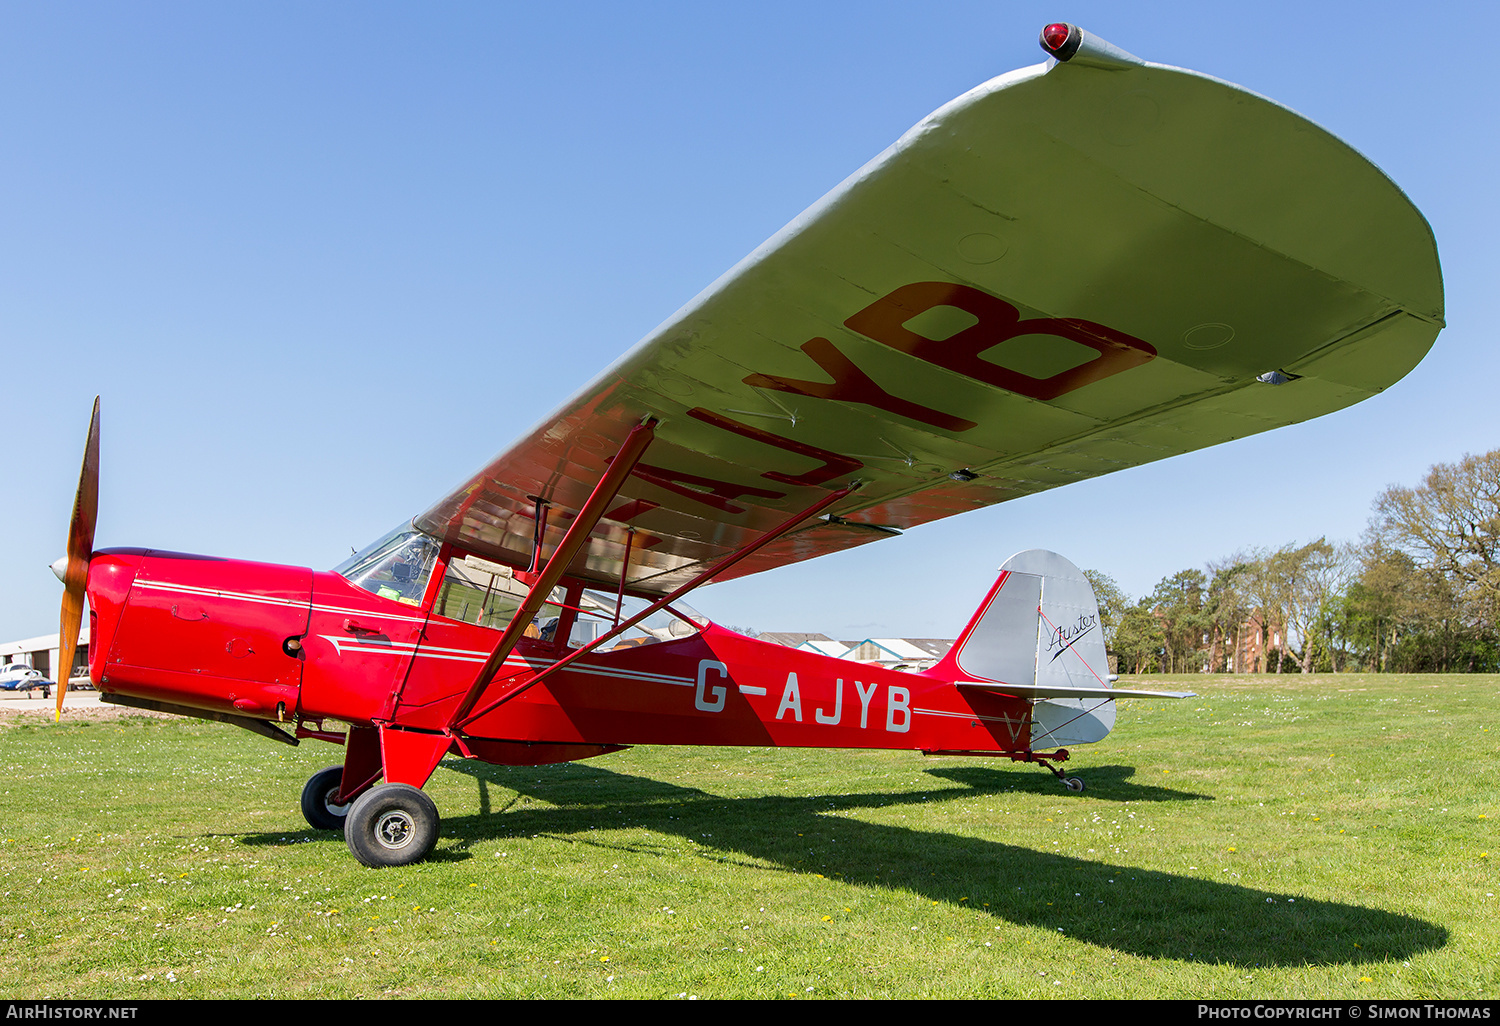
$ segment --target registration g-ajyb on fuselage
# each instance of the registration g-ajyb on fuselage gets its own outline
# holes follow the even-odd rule
[[[1067,559],[1035,550],[1012,556],[947,657],[927,672],[905,673],[766,644],[710,624],[681,601],[695,587],[895,536],[934,519],[1324,414],[1364,399],[1400,378],[1428,351],[1442,325],[1442,281],[1430,228],[1398,188],[1354,150],[1292,112],[1219,80],[1142,61],[1069,25],[1043,30],[1048,62],[993,79],[938,110],[694,299],[534,430],[417,518],[331,572],[133,549],[92,552],[99,433],[93,424],[65,562],[64,643],[76,636],[85,582],[92,616],[90,674],[108,701],[236,722],[278,740],[318,739],[344,745],[344,763],[309,780],[301,805],[313,826],[343,829],[352,851],[370,866],[419,860],[438,838],[438,812],[420,789],[447,754],[515,765],[581,759],[636,744],[796,745],[992,755],[1041,763],[1061,777],[1067,746],[1102,740],[1113,724],[1115,698],[1146,694],[1112,687],[1093,590]]]

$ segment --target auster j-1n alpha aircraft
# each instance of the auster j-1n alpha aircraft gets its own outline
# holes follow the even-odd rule
[[[71,665],[86,590],[93,632],[88,671],[107,702],[235,723],[289,744],[306,737],[343,745],[344,761],[309,780],[301,804],[313,827],[342,828],[353,855],[371,867],[414,863],[434,848],[440,816],[422,788],[444,755],[523,765],[583,759],[641,744],[894,748],[1038,762],[1062,779],[1068,746],[1104,739],[1118,698],[1156,695],[1112,687],[1093,590],[1064,557],[1030,550],[1010,558],[947,657],[928,671],[908,674],[760,642],[709,623],[681,601],[693,588],[887,538],[925,522],[1321,415],[1358,402],[1401,378],[1430,348],[1443,323],[1442,285],[1434,238],[1420,213],[1389,179],[1346,144],[1282,106],[1201,74],[1145,62],[1069,24],[1043,29],[1044,63],[991,79],[936,111],[761,246],[451,494],[331,572],[139,549],[92,550],[98,467],[97,401],[65,560],[62,665]]]

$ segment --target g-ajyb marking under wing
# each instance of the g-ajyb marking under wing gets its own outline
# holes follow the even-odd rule
[[[629,580],[635,590],[661,594],[829,489],[856,478],[864,484],[828,517],[771,544],[723,576],[734,577],[888,536],[897,529],[1309,418],[1358,402],[1400,378],[1423,356],[1443,324],[1442,280],[1429,226],[1396,186],[1349,146],[1282,106],[1198,73],[1143,62],[1086,37],[1077,60],[1022,69],[987,82],[935,112],[700,294],[539,426],[414,522],[423,530],[511,564],[530,561],[537,496],[553,503],[545,536],[554,545],[631,426],[655,416],[657,441],[573,563],[572,573],[590,580],[618,582],[631,528]],[[1292,378],[1279,386],[1256,381],[1271,370]]]

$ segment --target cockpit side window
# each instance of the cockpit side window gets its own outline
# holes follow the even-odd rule
[[[529,594],[529,588],[515,577],[512,568],[471,555],[450,559],[434,608],[434,614],[447,618],[498,630],[507,626]],[[551,593],[532,624],[527,627],[526,636],[548,640],[548,626],[554,625],[563,612],[564,588],[558,587]]]
[[[605,643],[603,650],[630,648],[693,636],[708,624],[708,619],[684,603],[675,603],[658,611],[623,633],[618,639]],[[611,629],[615,623],[628,619],[651,604],[651,600],[627,595],[618,603],[616,595],[600,591],[585,591],[582,596],[578,617],[572,628],[568,647],[578,647],[599,637]]]

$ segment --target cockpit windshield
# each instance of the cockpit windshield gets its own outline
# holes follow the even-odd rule
[[[437,540],[414,530],[408,525],[401,525],[333,569],[357,586],[380,596],[415,606],[420,605],[440,544]]]

